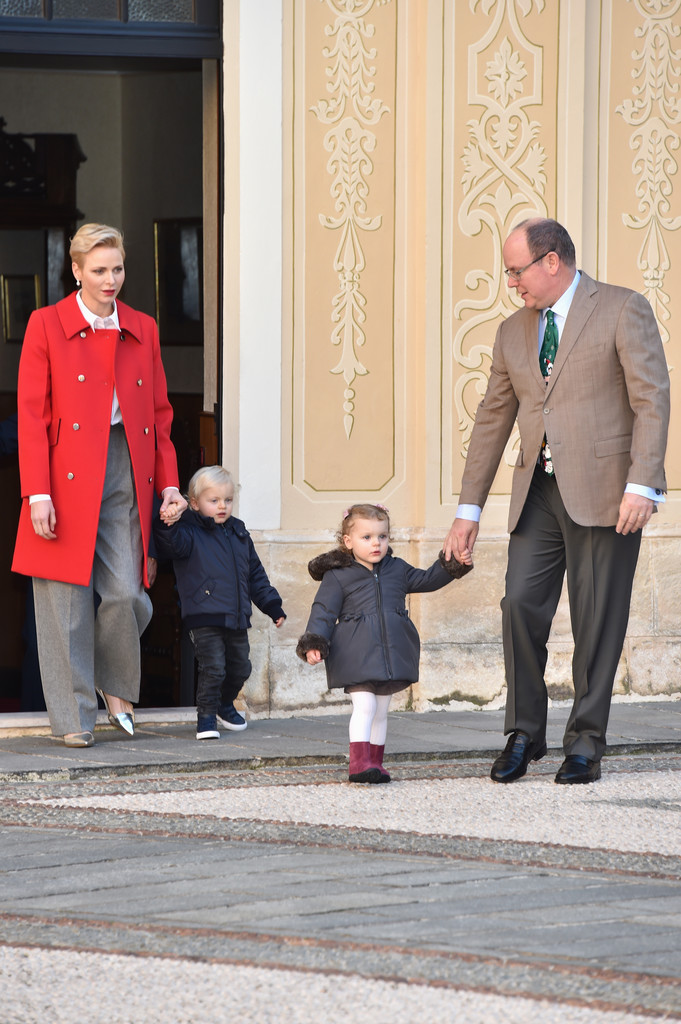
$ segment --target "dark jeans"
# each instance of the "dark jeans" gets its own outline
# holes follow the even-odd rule
[[[218,712],[223,704],[232,703],[251,674],[251,663],[249,659],[249,645],[247,630],[237,630],[216,626],[193,627],[189,632],[198,663],[197,706],[197,713],[201,715],[212,715]]]

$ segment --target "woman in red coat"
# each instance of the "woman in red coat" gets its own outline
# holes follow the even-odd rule
[[[89,223],[78,230],[71,243],[72,269],[80,291],[31,315],[24,340],[18,380],[19,456],[23,502],[12,570],[33,577],[39,652],[44,691],[52,731],[69,746],[92,746],[98,693],[103,697],[111,723],[132,736],[134,729],[132,703],[139,698],[140,666],[139,637],[151,618],[151,603],[145,591],[154,490],[162,496],[161,517],[169,523],[178,520],[187,503],[179,492],[176,456],[170,439],[171,415],[155,320],[115,300],[125,279],[123,237],[115,228]]]

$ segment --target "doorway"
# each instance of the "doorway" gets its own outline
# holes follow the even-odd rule
[[[209,155],[219,153],[219,25],[202,26],[204,52],[210,45],[213,56],[196,55],[196,38],[189,38],[185,55],[154,54],[155,37],[148,24],[135,34],[127,21],[127,51],[122,53],[121,36],[95,25],[99,43],[85,55],[63,53],[66,21],[59,22],[54,33],[44,24],[40,44],[31,43],[30,53],[16,48],[27,45],[23,36],[8,40],[4,18],[0,18],[4,53],[0,52],[0,112],[7,135],[24,136],[29,147],[34,136],[74,136],[82,156],[77,165],[74,228],[94,220],[122,227],[126,248],[126,281],[121,299],[158,318],[169,394],[174,409],[173,440],[177,451],[181,489],[203,461],[218,461],[216,421],[219,399],[210,382],[218,379],[219,269],[217,258],[221,203],[218,163]],[[41,709],[30,665],[30,622],[26,625],[26,580],[9,572],[20,504],[17,456],[0,454],[0,484],[7,499],[0,508],[0,616],[0,712]],[[183,639],[171,566],[162,566],[151,594],[155,616],[142,641],[143,671],[140,706],[171,706],[193,702],[193,663]],[[42,304],[60,299],[54,271],[54,225],[10,222],[0,216],[0,277],[35,281]],[[0,344],[0,422],[16,410],[16,384],[21,337],[8,337],[5,313]],[[179,274],[192,278],[184,287],[185,306],[166,284]],[[63,295],[71,288],[68,258],[61,285]],[[176,30],[174,49],[181,52],[181,30]],[[167,38],[159,34],[157,42],[167,49]],[[208,271],[205,251],[212,253]]]

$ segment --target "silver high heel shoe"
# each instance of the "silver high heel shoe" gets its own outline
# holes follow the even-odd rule
[[[122,712],[117,714],[113,714],[110,709],[107,697],[100,688],[95,691],[102,699],[104,703],[109,721],[113,726],[123,731],[130,736],[134,736],[134,711],[130,712]]]

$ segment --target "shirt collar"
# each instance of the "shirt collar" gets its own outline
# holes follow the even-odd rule
[[[557,300],[551,307],[555,316],[562,317],[564,321],[568,314],[573,299],[581,277],[579,271],[576,271],[572,282],[568,288]],[[547,311],[545,308],[542,312],[542,317],[545,321]]]
[[[76,294],[76,299],[80,310],[90,327],[94,330],[95,319],[99,319],[98,315],[92,312],[85,304],[82,299],[80,289]],[[115,329],[119,331],[119,322],[117,308],[115,299],[113,313],[110,315],[114,322]]]

